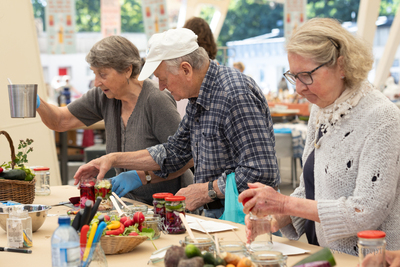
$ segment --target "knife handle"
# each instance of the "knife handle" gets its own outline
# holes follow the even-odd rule
[[[81,220],[81,222],[79,230],[85,225],[89,225],[90,222],[89,219],[92,207],[93,201],[89,200],[88,199],[85,203],[85,206],[83,214]]]
[[[83,213],[83,210],[80,210],[76,215],[73,221],[72,226],[76,231],[78,231],[80,227],[81,218]]]
[[[99,206],[102,200],[102,197],[100,196],[98,196],[95,203],[92,208],[90,213],[89,222],[89,224],[97,212]]]

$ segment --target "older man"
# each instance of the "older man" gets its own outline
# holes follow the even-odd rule
[[[113,153],[92,161],[81,167],[75,175],[75,179],[89,175],[98,175],[101,179],[110,167],[122,167],[139,170],[160,170],[156,173],[163,177],[180,169],[193,158],[195,171],[194,184],[179,190],[177,195],[186,196],[186,209],[194,210],[204,205],[206,216],[219,218],[224,209],[226,174],[234,172],[239,193],[248,188],[247,183],[259,182],[276,188],[280,179],[274,147],[275,142],[272,122],[266,99],[256,83],[249,77],[230,68],[218,65],[209,59],[206,51],[197,45],[197,37],[191,30],[180,28],[153,35],[149,42],[149,52],[144,66],[139,76],[139,80],[143,80],[153,74],[159,79],[159,90],[168,89],[176,100],[189,99],[185,115],[174,136],[170,136],[167,143],[151,147],[137,152]]]

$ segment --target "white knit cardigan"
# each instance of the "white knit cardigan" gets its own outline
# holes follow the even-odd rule
[[[348,117],[344,116],[331,130],[329,134],[323,136],[318,142],[319,148],[315,148],[315,163],[314,167],[315,187],[315,198],[318,202],[317,206],[320,223],[315,223],[316,233],[320,246],[327,247],[334,251],[358,255],[357,240],[357,233],[363,230],[376,229],[386,232],[387,250],[400,250],[400,166],[399,162],[400,146],[400,110],[377,90],[370,90],[349,113]],[[310,116],[305,149],[303,155],[304,163],[314,148],[314,143],[317,129],[316,118],[319,110],[319,106],[313,105]],[[280,229],[287,238],[297,240],[304,232],[305,219],[292,216],[292,224]],[[291,196],[305,199],[305,190],[303,176],[301,174],[299,187],[295,190]]]

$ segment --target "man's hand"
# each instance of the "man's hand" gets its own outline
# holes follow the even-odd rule
[[[75,174],[74,177],[75,180],[74,185],[77,185],[80,181],[80,179],[86,178],[95,177],[99,180],[103,179],[108,170],[112,167],[112,156],[110,153],[99,158],[93,160],[84,165],[81,166]]]
[[[179,196],[185,196],[186,198],[185,202],[187,210],[192,211],[202,206],[207,203],[211,202],[212,200],[208,195],[208,183],[195,183],[197,184],[192,184],[184,188],[182,188],[174,195]]]

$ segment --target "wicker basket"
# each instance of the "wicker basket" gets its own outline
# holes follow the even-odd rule
[[[32,204],[34,200],[35,196],[35,184],[36,180],[35,178],[31,181],[9,180],[4,179],[0,179],[0,201],[13,201],[18,202],[24,204]],[[6,131],[0,131],[0,135],[5,135],[9,143],[10,148],[11,152],[12,168],[14,168],[15,151],[12,139]]]
[[[100,242],[101,240],[101,246],[104,251],[105,255],[120,254],[130,252],[139,245],[146,240],[147,240],[147,236],[102,236]]]

